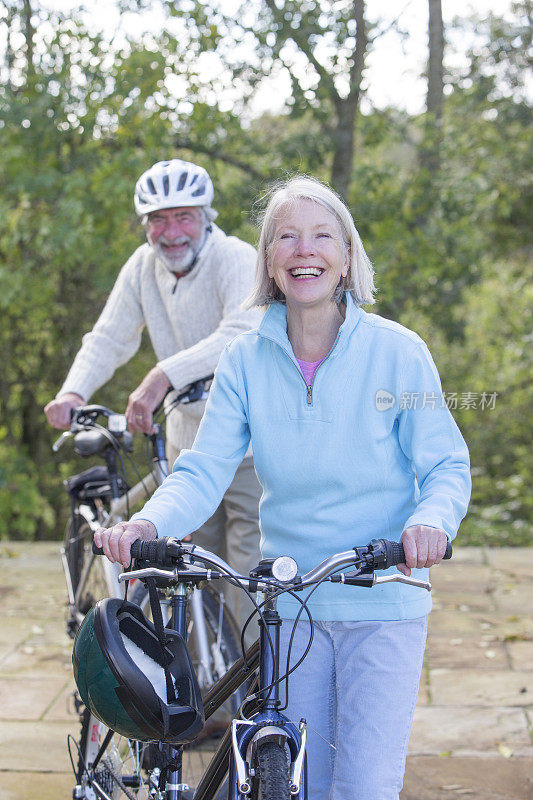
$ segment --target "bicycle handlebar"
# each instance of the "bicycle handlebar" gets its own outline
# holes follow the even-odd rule
[[[99,416],[109,418],[123,419],[123,424],[119,423],[119,430],[111,431],[114,435],[121,434],[126,431],[125,416],[99,404],[91,404],[71,409],[71,422],[69,431],[64,431],[52,445],[53,452],[58,452],[66,440],[87,429],[91,429],[96,425],[96,421]],[[172,403],[172,407],[179,405],[185,405],[207,398],[209,393],[208,385],[214,375],[209,375],[191,383],[175,397]],[[171,387],[153,412],[154,416],[161,410],[167,395],[175,390]]]
[[[307,573],[290,581],[291,586],[306,585],[328,578],[334,582],[343,582],[349,585],[370,586],[377,582],[387,582],[392,579],[429,589],[431,585],[403,576],[388,576],[372,580],[369,574],[376,570],[384,570],[401,563],[405,563],[405,554],[402,542],[393,542],[383,539],[374,539],[366,546],[335,554],[323,561]],[[137,540],[131,544],[131,554],[133,559],[141,560],[160,567],[174,568],[186,555],[189,559],[188,566],[194,566],[197,561],[233,578],[250,588],[273,583],[257,577],[250,579],[235,572],[223,559],[195,544],[182,542],[177,539],[163,537],[149,542]],[[359,566],[357,577],[348,575],[335,575],[341,568]],[[122,574],[118,580],[125,580],[129,577],[141,577],[136,570]],[[443,560],[451,559],[452,554],[452,546],[448,543]],[[103,556],[103,549],[95,547],[93,541],[93,552]],[[187,572],[179,572],[180,580],[187,580]],[[176,579],[176,573],[168,572],[167,577]],[[193,570],[189,570],[191,577],[197,579]]]

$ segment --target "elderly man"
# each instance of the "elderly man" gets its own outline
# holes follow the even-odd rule
[[[201,166],[175,159],[156,163],[140,177],[135,188],[135,209],[145,224],[147,243],[138,248],[122,268],[102,313],[91,332],[87,333],[58,396],[44,407],[47,420],[54,428],[69,428],[71,409],[87,402],[94,391],[110,379],[117,367],[128,361],[140,347],[142,329],[146,326],[158,361],[129,397],[126,414],[130,430],[151,431],[153,411],[170,388],[179,389],[213,372],[224,347],[237,334],[256,326],[261,318],[256,310],[241,310],[240,305],[251,289],[256,253],[248,243],[227,235],[213,223],[217,213],[211,208],[214,192],[210,176]],[[250,455],[243,462],[215,515],[193,536],[199,544],[226,557],[235,569],[245,574],[259,561],[258,506],[260,491]],[[171,465],[182,448],[189,448],[193,442],[203,410],[203,402],[178,408],[169,415],[167,426],[168,454]]]

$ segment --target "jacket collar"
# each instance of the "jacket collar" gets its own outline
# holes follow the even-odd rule
[[[285,303],[273,302],[268,308],[258,329],[259,335],[275,342],[291,354],[292,348],[287,333],[287,312]],[[338,351],[344,347],[365,312],[355,304],[351,294],[347,293],[344,298],[346,305],[346,318],[340,327],[334,350]]]

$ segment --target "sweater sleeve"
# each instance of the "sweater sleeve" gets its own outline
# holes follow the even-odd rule
[[[82,346],[78,352],[58,396],[67,392],[75,392],[87,401],[94,392],[111,378],[117,368],[128,361],[139,348],[144,324],[144,319],[136,279],[139,266],[138,249],[121,270],[104,308],[93,329],[83,337]]]
[[[157,363],[177,390],[192,382],[214,372],[223,349],[238,334],[258,326],[262,313],[256,309],[242,310],[241,305],[251,288],[256,255],[253,247],[233,237],[228,237],[217,248],[212,257],[213,268],[211,274],[213,282],[212,291],[218,293],[222,313],[219,323],[209,335],[187,349],[182,350]],[[179,409],[184,413],[200,417],[202,409],[198,403]]]
[[[176,461],[173,470],[142,509],[131,518],[149,520],[156,528],[159,536],[175,536],[182,537],[197,530],[216,510],[233,478],[236,470],[245,455],[250,439],[250,433],[243,399],[244,391],[242,378],[227,348],[219,362],[202,421],[191,450],[184,450]]]
[[[471,490],[470,464],[467,446],[443,398],[440,380],[435,364],[425,344],[421,343],[414,346],[408,356],[403,382],[398,419],[398,431],[400,446],[409,460],[415,473],[418,487],[418,499],[416,509],[406,521],[404,528],[415,525],[424,525],[444,530],[450,540],[455,538],[460,523],[466,514]]]

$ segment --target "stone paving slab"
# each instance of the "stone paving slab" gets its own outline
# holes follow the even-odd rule
[[[468,593],[454,592],[452,587],[447,587],[446,592],[439,591],[434,593],[433,600],[433,608],[435,611],[440,610],[467,612],[473,612],[491,614],[497,611],[498,608],[492,594],[488,594],[486,591],[482,590],[477,593]]]
[[[419,756],[424,755],[437,756],[443,754],[472,756],[476,754],[485,757],[489,754],[495,757],[504,757],[500,748],[504,748],[503,752],[512,751],[512,755],[519,755],[533,759],[533,746],[528,730],[528,721],[523,709],[510,707],[466,708],[458,707],[420,706],[416,708],[409,750],[410,754]]]
[[[533,641],[509,641],[506,645],[511,663],[513,668],[517,670],[533,670]]]
[[[69,671],[68,680],[57,695],[48,708],[45,715],[47,721],[60,721],[69,722],[74,730],[78,725],[78,716],[75,711],[73,696],[76,688],[71,669]]]
[[[483,706],[508,706],[531,707],[533,703],[533,672],[527,672],[504,670],[458,669],[432,669],[431,674],[432,701],[440,706]]]
[[[483,591],[491,587],[493,578],[494,570],[487,564],[474,565],[466,561],[456,562],[455,549],[452,561],[448,562],[442,562],[436,567],[431,572],[432,583],[438,588],[438,592],[449,590],[451,586],[456,591],[474,594],[480,587]],[[453,569],[450,568],[453,560]]]
[[[430,635],[441,634],[460,636],[476,636],[480,633],[492,634],[501,641],[516,640],[533,640],[533,617],[519,613],[510,614],[497,611],[482,613],[465,610],[441,610],[435,609],[435,613],[430,616]]]
[[[531,548],[480,548],[483,553],[483,562],[492,567],[508,570],[517,569],[531,570]],[[464,550],[469,550],[472,548],[461,548]]]
[[[531,800],[533,796],[533,775],[530,760],[513,758],[507,759],[500,758],[497,762],[497,769],[492,761],[475,758],[462,758],[415,756],[408,757],[405,784],[401,796],[401,800],[473,800]]]
[[[68,676],[72,674],[72,667],[71,654],[72,642],[68,639],[68,644],[60,645],[53,644],[49,645],[43,644],[34,645],[30,643],[25,643],[12,648],[2,657],[0,653],[0,675],[10,677],[21,675],[30,678],[43,678],[43,673],[52,672],[56,674],[64,674]]]
[[[73,784],[72,771],[63,774],[57,773],[50,774],[41,772],[28,773],[24,772],[0,772],[0,800],[29,800],[34,798],[40,800],[58,800],[62,798],[68,800],[72,795],[72,788]]]
[[[3,773],[12,771],[17,772],[32,771],[38,773],[72,773],[67,750],[67,735],[78,733],[79,724],[60,722],[50,722],[43,720],[36,724],[32,722],[7,720],[1,719],[0,724],[0,781],[3,785]],[[20,794],[20,800],[29,800],[28,795]],[[67,797],[72,796],[70,791]]]
[[[529,577],[531,550],[455,548],[453,560],[432,570],[434,609],[430,619],[430,633],[409,752],[403,800],[450,800],[465,797],[477,800],[533,800],[533,705],[533,588]],[[79,723],[72,706],[71,641],[64,633],[65,591],[58,544],[50,543],[0,545],[0,559],[5,577],[0,594],[0,800],[57,799],[71,797],[72,781],[66,746],[67,733],[78,735]],[[33,773],[26,775],[30,754]]]
[[[62,675],[60,678],[34,679],[23,678],[25,679],[0,678],[0,707],[2,720],[37,720],[41,719],[67,685],[66,675]]]
[[[495,591],[493,595],[494,600],[499,610],[511,614],[515,613],[533,615],[533,594],[531,582],[519,584],[508,584]]]
[[[482,636],[465,638],[460,637],[435,635],[430,637],[427,649],[426,659],[430,669],[454,668],[461,669],[477,669],[504,670],[510,668],[510,659],[507,645],[503,642],[495,641],[493,636],[486,637]],[[518,664],[514,664],[516,669],[523,669]]]

